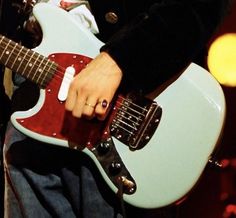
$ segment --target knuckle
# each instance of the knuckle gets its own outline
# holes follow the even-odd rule
[[[71,82],[69,89],[69,92],[73,92],[76,91],[77,87],[75,82]]]

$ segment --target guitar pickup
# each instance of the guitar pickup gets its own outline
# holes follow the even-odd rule
[[[70,66],[66,68],[62,82],[58,93],[58,99],[62,102],[66,100],[67,98],[69,88],[70,84],[74,77],[75,73],[75,68],[72,66]]]

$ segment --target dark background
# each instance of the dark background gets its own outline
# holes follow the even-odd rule
[[[205,171],[198,185],[183,203],[179,207],[179,216],[182,218],[236,218],[236,87],[228,87],[222,85],[226,101],[226,121],[220,145],[220,149],[217,157],[219,162],[223,164],[223,168],[212,167],[208,167]],[[232,9],[220,28],[213,38],[213,40],[222,34],[230,32],[236,34],[236,3],[233,3]],[[205,66],[207,69],[207,65],[205,62]]]
[[[179,218],[236,218],[236,88],[222,86],[225,95],[226,103],[226,121],[220,145],[220,149],[217,156],[219,162],[223,164],[224,167],[220,168],[214,167],[208,167],[203,174],[201,179],[193,191],[189,194],[187,199],[179,205]],[[230,32],[236,33],[236,3],[234,3],[231,11],[216,34],[213,39],[225,33]],[[0,200],[0,212],[1,210],[2,202]],[[205,69],[207,66],[205,62]],[[0,0],[1,4],[3,0]]]

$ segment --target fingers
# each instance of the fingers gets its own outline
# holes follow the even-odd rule
[[[95,114],[95,108],[97,103],[97,99],[94,97],[88,97],[84,104],[83,110],[81,115],[87,117],[89,119],[93,118]]]
[[[108,110],[109,103],[107,99],[99,100],[103,98],[99,98],[95,95],[87,97],[86,97],[80,93],[72,87],[72,88],[69,89],[67,101],[65,106],[67,110],[72,112],[72,115],[78,118],[85,117],[89,119],[91,119],[96,116],[99,120],[104,120],[106,116]]]
[[[95,100],[95,98],[87,98],[87,100],[83,100],[79,99],[77,100],[72,111],[72,115],[79,118],[82,117],[86,117],[87,119],[91,119],[95,117],[96,117],[100,120],[104,120],[107,114],[108,110],[108,102],[106,107],[102,106],[101,102]]]
[[[96,112],[96,116],[99,120],[103,120],[105,119],[108,112],[109,102],[105,99],[101,100],[98,100],[95,111]]]
[[[106,100],[113,98],[112,94],[108,94],[111,92],[99,92],[97,88],[92,89],[85,85],[81,85],[81,84],[78,79],[72,81],[69,88],[66,102],[65,106],[66,110],[71,111],[73,116],[78,117],[76,118],[86,117],[87,119],[91,119],[96,116],[99,120],[104,120],[106,116],[108,107],[109,105],[109,100]],[[108,95],[108,97],[104,98],[100,97],[98,97],[103,95]],[[95,85],[91,86],[95,88]]]
[[[122,72],[118,66],[115,62],[109,55],[104,53],[101,53],[93,60],[77,75],[74,78],[70,85],[66,105],[66,109],[72,112],[73,115],[79,118],[83,116],[90,118],[95,116],[100,119],[104,119],[108,112],[109,104],[116,92],[118,88],[121,81],[122,76]]]
[[[72,83],[69,89],[67,98],[65,106],[66,110],[71,111],[73,116],[80,118],[81,117],[83,112],[83,108],[85,104],[86,100],[85,96],[81,95],[82,96],[78,97],[78,92],[80,92],[76,89],[76,85],[75,85]]]

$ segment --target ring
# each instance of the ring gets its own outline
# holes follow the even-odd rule
[[[85,101],[85,105],[91,107],[91,108],[95,108],[95,106],[93,106],[93,105],[86,102]]]
[[[108,107],[108,102],[105,98],[104,100],[100,101],[99,102],[104,109]]]

